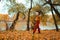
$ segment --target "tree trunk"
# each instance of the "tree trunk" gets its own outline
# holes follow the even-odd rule
[[[30,10],[32,9],[29,9],[28,15],[27,26],[27,27],[28,32],[30,30],[29,26],[30,16]]]
[[[29,23],[30,19],[30,12],[32,8],[32,0],[31,0],[31,4],[28,14],[28,16],[27,27],[28,32],[30,30],[29,25],[30,21]]]
[[[18,20],[19,14],[21,12],[18,12],[16,16],[16,18],[13,22],[10,28],[10,30],[14,30],[15,24],[16,26],[16,21]]]
[[[55,17],[53,13],[53,6],[51,6],[52,15],[53,17],[56,29],[56,31],[58,31],[58,27]]]
[[[6,23],[6,30],[9,30],[7,23],[8,22],[4,22]]]
[[[6,25],[6,30],[9,30],[8,26],[7,21],[3,20]]]

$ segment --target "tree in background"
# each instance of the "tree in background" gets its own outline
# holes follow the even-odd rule
[[[29,31],[30,30],[29,26],[30,20],[30,13],[32,8],[32,4],[33,0],[29,1],[31,2],[31,4],[28,14],[27,26],[27,30]]]
[[[16,3],[15,0],[12,1],[12,0],[9,1],[13,4],[11,8],[10,6],[10,9],[8,11],[9,14],[11,14],[15,13],[16,15],[16,17],[13,22],[10,28],[12,30],[13,30],[15,26],[18,19],[20,13],[23,12],[24,18],[25,16],[24,12],[25,10],[25,6],[22,4],[21,3],[19,4]]]
[[[48,4],[50,5],[52,14],[54,21],[56,29],[56,31],[58,31],[58,27],[55,16],[54,17],[54,13],[55,11],[55,14],[59,17],[60,17],[60,13],[58,11],[55,7],[56,6],[60,6],[60,4],[56,4],[52,2],[54,1],[50,0],[46,1],[48,0],[44,0],[47,2],[43,4],[45,5]],[[53,11],[54,9],[54,12]]]

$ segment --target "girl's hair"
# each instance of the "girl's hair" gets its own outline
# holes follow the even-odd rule
[[[42,14],[41,13],[41,11],[35,11],[38,12],[38,15]]]
[[[38,15],[43,15],[43,12],[41,11],[35,11],[38,12]]]

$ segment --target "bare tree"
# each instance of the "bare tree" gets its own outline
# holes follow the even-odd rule
[[[29,31],[30,30],[29,25],[30,18],[30,14],[32,7],[32,0],[31,0],[31,4],[28,14],[27,26],[27,30]]]
[[[23,4],[19,4],[15,3],[16,4],[12,3],[15,4],[11,7],[10,8],[8,11],[9,14],[14,13],[16,13],[16,17],[12,24],[10,28],[12,30],[14,30],[14,28],[18,19],[20,13],[23,12],[24,18],[25,16],[24,12],[25,10],[25,6]]]
[[[47,2],[43,4],[45,5],[48,4],[50,5],[52,14],[54,21],[56,29],[56,31],[58,31],[58,27],[57,24],[53,11],[54,10],[57,16],[60,17],[60,14],[57,9],[54,8],[54,6],[59,6],[60,4],[56,4],[52,3],[52,0],[47,0],[49,1],[45,0]]]

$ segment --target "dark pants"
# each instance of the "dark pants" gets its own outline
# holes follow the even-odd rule
[[[40,29],[39,26],[35,26],[33,32],[34,34],[38,28],[38,33],[40,33]]]

